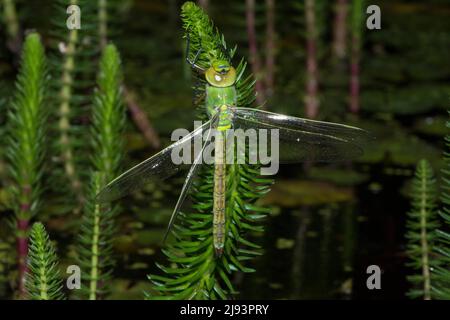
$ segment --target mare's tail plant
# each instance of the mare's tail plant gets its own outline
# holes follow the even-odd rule
[[[225,242],[223,254],[216,258],[213,243],[213,206],[214,168],[208,165],[203,168],[194,184],[191,196],[193,203],[190,212],[182,212],[172,231],[175,240],[163,251],[169,261],[169,266],[158,265],[164,275],[149,275],[154,285],[155,294],[147,293],[147,298],[166,299],[225,299],[236,292],[230,278],[235,271],[252,272],[256,270],[244,266],[244,262],[260,254],[260,246],[246,239],[245,232],[263,232],[263,228],[259,224],[268,213],[267,209],[255,205],[256,201],[269,191],[272,180],[260,178],[258,166],[234,164],[228,165],[226,171],[226,209]],[[186,2],[182,8],[182,15],[185,31],[190,34],[191,60],[201,47],[197,62],[202,67],[209,67],[211,62],[216,59],[231,59],[235,50],[227,54],[227,47],[223,37],[215,28],[206,14],[192,2]],[[242,60],[237,68],[237,78],[238,106],[250,107],[255,98],[253,77],[243,77],[246,63]],[[204,101],[204,91],[200,86],[196,100],[202,108]],[[203,76],[199,75],[199,81],[204,84]]]
[[[435,180],[432,168],[426,160],[422,160],[418,163],[412,187],[412,207],[408,214],[407,227],[408,231],[406,237],[408,241],[407,246],[407,252],[409,259],[408,266],[415,270],[415,274],[407,277],[413,288],[408,292],[408,296],[415,298],[421,298],[427,301],[431,299],[431,293],[432,278],[431,269],[436,266],[437,261],[433,257],[433,249],[436,239],[436,229],[440,226],[437,220],[436,199],[436,189]]]
[[[120,165],[124,152],[122,138],[126,117],[121,95],[121,85],[122,77],[119,53],[114,45],[107,45],[103,52],[100,64],[100,72],[98,78],[98,89],[95,95],[93,111],[93,123],[91,133],[92,137],[93,170],[91,186],[88,192],[88,198],[81,224],[79,243],[78,258],[82,273],[82,282],[81,297],[93,300],[103,298],[108,292],[108,284],[114,264],[112,253],[112,245],[115,228],[114,220],[119,208],[115,205],[101,205],[97,203],[95,197],[103,186],[117,176],[120,171]]]
[[[7,44],[9,48],[12,52],[16,53],[20,52],[20,49],[22,42],[19,23],[14,0],[2,0],[3,4],[3,18],[5,27],[7,34],[8,40]]]
[[[437,231],[438,238],[436,248],[437,253],[440,254],[440,265],[435,268],[435,273],[437,280],[433,284],[432,289],[435,297],[439,299],[450,300],[450,220],[450,135],[445,135],[445,143],[446,149],[444,153],[444,167],[442,171],[442,177],[441,196],[442,208],[439,213],[444,223],[443,229]],[[450,121],[447,121],[446,126],[448,130],[450,127]]]
[[[46,114],[45,110],[47,70],[44,49],[38,34],[32,33],[27,36],[23,48],[20,71],[16,83],[16,93],[11,108],[8,113],[9,130],[7,155],[9,159],[9,171],[13,183],[12,194],[16,223],[17,250],[19,277],[19,295],[23,296],[25,292],[25,275],[27,268],[26,262],[28,249],[28,234],[30,221],[39,211],[45,142]]]
[[[95,69],[96,61],[95,56],[98,51],[95,45],[95,12],[96,6],[89,0],[57,0],[55,7],[55,17],[53,21],[52,38],[52,52],[51,69],[53,77],[52,86],[56,118],[54,127],[55,141],[55,154],[59,155],[60,166],[53,171],[57,173],[53,184],[58,192],[74,194],[74,197],[65,197],[64,201],[69,202],[70,207],[80,208],[84,202],[82,177],[85,172],[81,155],[85,155],[83,147],[86,136],[81,136],[85,130],[81,130],[80,123],[87,122],[81,120],[87,110],[86,106],[89,102],[90,90],[95,81]],[[70,28],[66,25],[67,15],[66,10],[71,5],[79,5],[82,9],[81,29]]]
[[[334,4],[334,11],[333,34],[333,42],[332,47],[333,57],[338,63],[342,63],[347,53],[347,34],[348,24],[347,20],[348,14],[349,0],[337,0]]]
[[[305,113],[308,118],[314,118],[318,116],[320,104],[319,91],[320,78],[318,66],[324,51],[322,38],[325,31],[324,24],[326,14],[327,4],[323,1],[306,0],[304,1],[297,1],[293,2],[293,6],[303,14],[303,18],[299,19],[301,30],[306,30],[301,34],[305,41],[306,68],[305,89],[304,104],[305,102]]]
[[[42,223],[34,223],[31,229],[30,237],[28,269],[26,280],[27,298],[34,300],[57,300],[64,299],[64,295],[62,291],[62,280],[58,266],[58,260],[55,249]]]
[[[351,63],[350,67],[351,71],[350,88],[350,111],[354,113],[358,113],[360,108],[359,101],[360,97],[360,70],[361,50],[363,37],[364,15],[364,0],[352,0],[351,5]]]
[[[121,6],[124,6],[120,2],[108,0],[97,0],[98,10],[98,25],[97,32],[99,40],[100,48],[103,51],[109,41],[116,38],[120,30],[117,17],[121,15]],[[137,102],[134,93],[123,84],[123,91],[124,101],[136,126],[141,132],[143,136],[152,147],[156,149],[160,147],[160,142],[159,137],[150,122],[145,112]]]
[[[255,0],[247,0],[245,1],[247,36],[248,40],[249,54],[250,62],[252,67],[252,71],[256,78],[255,86],[258,93],[256,100],[259,105],[264,104],[266,99],[265,90],[265,86],[264,82],[260,80],[262,72],[261,71],[262,67],[261,66],[260,51],[259,53],[256,33],[255,4]]]

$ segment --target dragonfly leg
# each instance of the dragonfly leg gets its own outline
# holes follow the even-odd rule
[[[201,72],[205,72],[205,69],[200,66],[197,64],[196,63],[198,59],[201,52],[202,52],[202,48],[199,49],[194,57],[193,61],[189,59],[190,49],[190,34],[188,31],[187,35],[186,46],[186,60],[189,65],[191,65],[191,67]]]

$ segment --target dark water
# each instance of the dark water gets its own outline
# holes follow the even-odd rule
[[[404,267],[405,257],[403,252],[404,214],[408,208],[408,201],[398,193],[406,179],[402,176],[383,174],[383,166],[371,167],[372,184],[379,183],[380,188],[365,184],[355,187],[355,202],[315,207],[307,207],[291,209],[283,209],[279,215],[268,219],[266,232],[262,241],[266,250],[264,255],[257,260],[256,265],[257,273],[243,276],[239,286],[243,296],[254,299],[376,299],[402,299],[407,288],[406,277],[408,270]],[[382,269],[381,290],[369,290],[366,285],[366,281],[369,276],[366,272],[368,265],[377,265]],[[277,249],[276,242],[281,238],[294,240],[291,248]]]
[[[409,168],[392,168],[392,172],[387,172],[384,166],[365,167],[371,175],[370,183],[365,183],[355,187],[353,200],[346,202],[316,206],[307,206],[276,209],[265,221],[266,232],[252,239],[264,248],[264,254],[247,265],[256,269],[256,273],[236,273],[233,280],[239,293],[235,298],[258,299],[404,299],[408,286],[406,275],[410,271],[405,267],[404,242],[404,214],[409,208],[408,200],[398,192],[409,178],[401,173],[410,172]],[[130,253],[125,260],[121,259],[115,272],[118,278],[131,279],[126,290],[138,286],[149,273],[160,274],[154,263],[167,261],[158,247],[153,247],[155,254],[148,256]],[[369,290],[365,284],[369,275],[366,271],[369,265],[377,265],[382,269],[381,290]],[[275,180],[293,176],[291,172],[299,172],[303,169],[299,166],[284,166]],[[146,262],[146,267],[138,270],[130,269],[130,265]],[[162,235],[165,227],[161,227],[155,236],[158,244],[158,234]],[[126,298],[139,298],[132,296],[128,294]]]

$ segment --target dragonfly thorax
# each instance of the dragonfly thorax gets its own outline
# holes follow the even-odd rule
[[[226,87],[219,87],[208,84],[206,86],[206,109],[208,114],[210,118],[214,116],[218,113],[222,120],[227,119],[231,121],[233,110],[236,106],[237,102],[237,94],[236,89],[234,85]]]

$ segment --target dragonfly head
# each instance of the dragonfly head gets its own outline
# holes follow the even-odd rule
[[[234,85],[236,78],[236,70],[232,67],[228,61],[224,60],[215,60],[207,70],[205,74],[206,79],[209,84],[216,87],[228,87]]]

